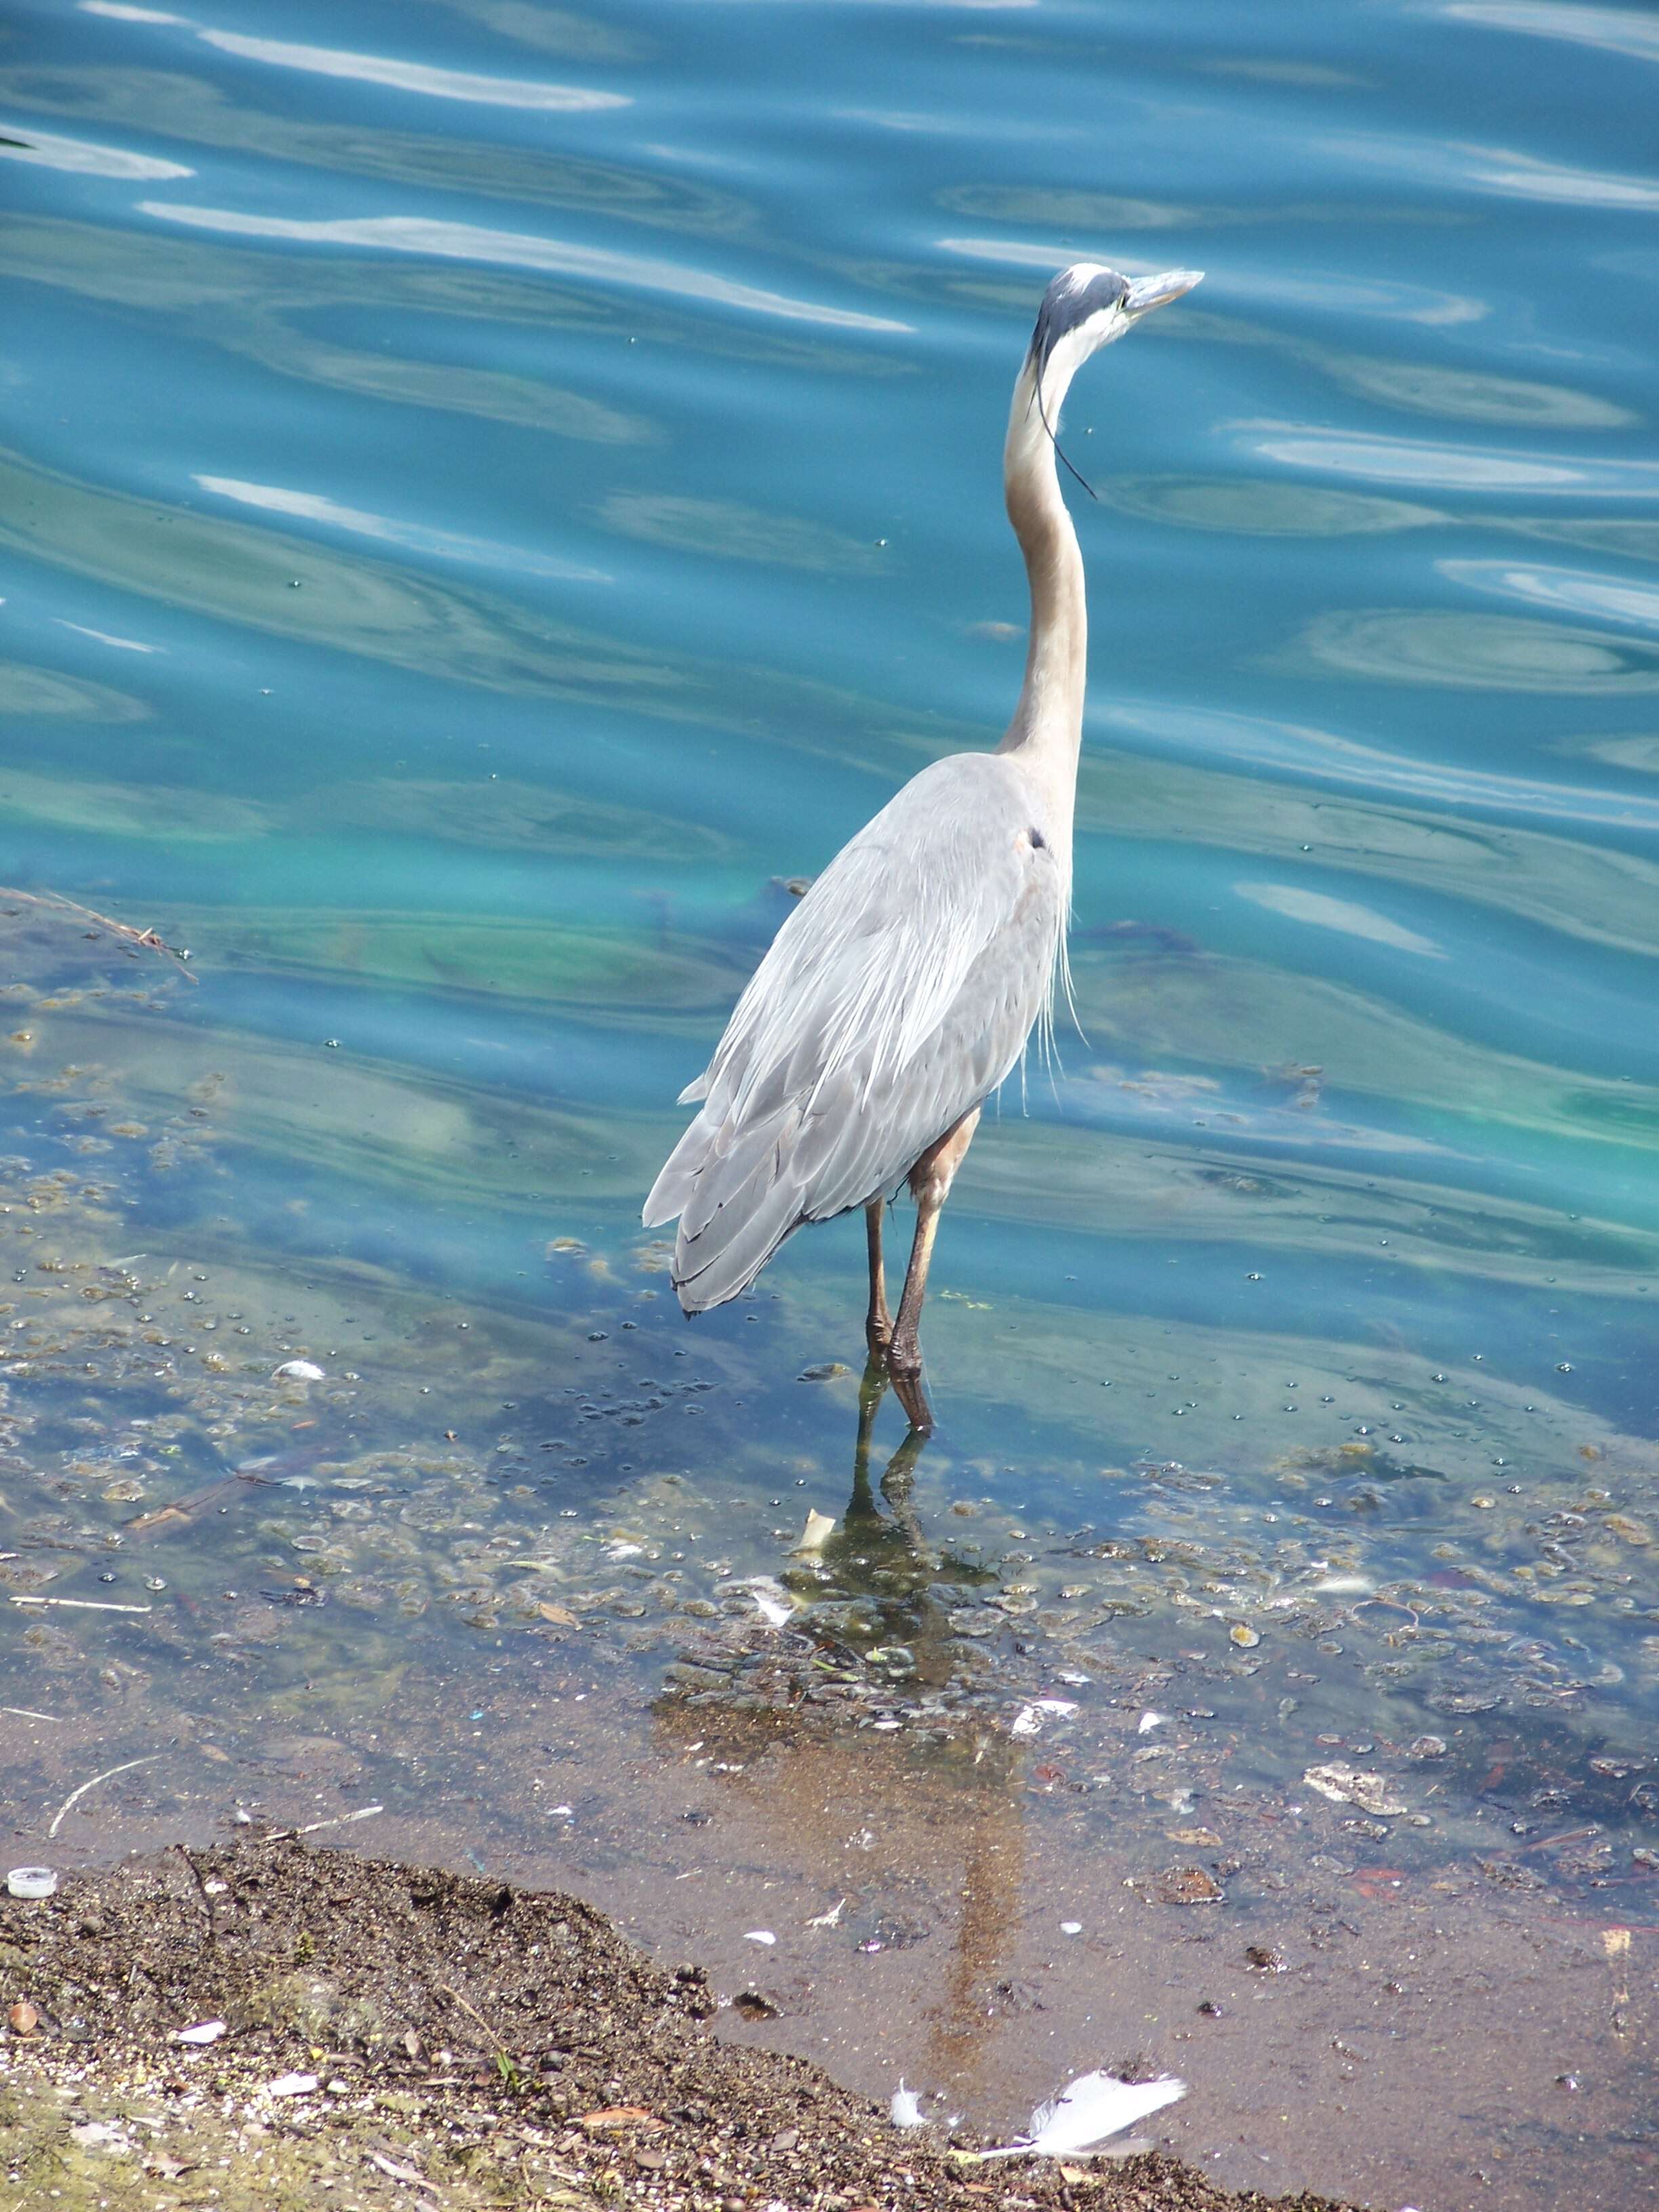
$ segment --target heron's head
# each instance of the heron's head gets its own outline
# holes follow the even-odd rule
[[[1177,269],[1149,277],[1130,278],[1103,265],[1081,263],[1062,270],[1048,285],[1037,315],[1029,356],[1040,397],[1060,396],[1081,363],[1099,349],[1115,341],[1150,311],[1182,296],[1201,281],[1201,272]]]

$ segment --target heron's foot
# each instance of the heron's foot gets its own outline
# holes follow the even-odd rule
[[[896,1338],[888,1352],[887,1365],[889,1378],[914,1431],[923,1437],[933,1431],[933,1415],[921,1380],[921,1362],[919,1346],[915,1340],[904,1341]]]

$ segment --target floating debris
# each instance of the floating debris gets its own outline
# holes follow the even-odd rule
[[[1392,1794],[1390,1785],[1383,1777],[1335,1762],[1310,1767],[1304,1774],[1304,1783],[1334,1802],[1352,1802],[1376,1818],[1393,1817],[1406,1814],[1409,1808]]]
[[[188,2045],[206,2046],[216,2042],[227,2031],[227,2023],[222,2020],[216,2019],[198,2023],[174,2032],[171,2040]]]
[[[313,1362],[301,1358],[295,1358],[279,1364],[273,1371],[273,1379],[283,1379],[307,1382],[319,1382],[326,1379],[325,1370]]]
[[[283,2098],[309,2094],[315,2092],[319,2085],[319,2077],[313,2073],[290,2072],[280,2075],[266,2085],[268,2094]]]
[[[744,1939],[760,1945],[769,1947],[775,1945],[777,1940],[775,1933],[768,1929],[758,1929],[746,1931]]]
[[[1225,1901],[1225,1893],[1221,1884],[1203,1868],[1191,1866],[1166,1869],[1151,1876],[1132,1878],[1128,1885],[1152,1901],[1171,1905],[1191,1905]]]
[[[809,1553],[821,1551],[837,1525],[836,1518],[809,1508],[802,1532],[793,1548],[796,1553]]]
[[[809,1919],[806,1924],[812,1927],[836,1928],[839,1923],[848,1900],[844,1895],[831,1907],[823,1913]]]

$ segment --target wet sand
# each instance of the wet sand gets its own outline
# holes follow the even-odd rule
[[[48,1840],[46,1814],[11,1845],[14,1856],[97,1864],[125,1844],[155,1850],[182,1834],[208,1846],[236,1819],[331,1824],[319,1838],[587,1899],[658,1961],[695,1960],[707,1973],[724,2044],[811,2059],[882,2109],[902,2075],[932,2115],[962,2113],[981,2140],[1012,2137],[1034,2106],[1089,2068],[1186,2078],[1188,2100],[1157,2116],[1157,2135],[1217,2185],[1279,2192],[1314,2186],[1376,2208],[1547,2212],[1573,2169],[1595,2172],[1599,2208],[1649,2202],[1656,2164],[1649,2100],[1658,2026],[1652,1932],[1468,1868],[1412,1873],[1342,1832],[1340,1808],[1322,1808],[1322,1837],[1262,1802],[1228,1808],[1224,1838],[1167,1814],[1102,1845],[1061,1751],[965,1742],[953,1758],[907,1735],[688,1711],[679,1702],[623,1697],[616,1677],[553,1644],[488,1688],[465,1673],[407,1679],[372,1725],[301,1732],[284,1721],[231,1728],[196,1715],[163,1745],[153,1728],[118,1741],[5,1717],[5,1741],[37,1747],[10,1768],[50,1805],[124,1756],[143,1760],[84,1795]],[[1524,1883],[1527,1861],[1494,1862]]]

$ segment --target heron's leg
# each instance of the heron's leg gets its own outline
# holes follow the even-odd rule
[[[892,1336],[893,1324],[886,1297],[882,1240],[884,1198],[879,1193],[866,1205],[870,1290],[866,1332],[871,1362],[884,1363]]]
[[[981,1110],[976,1107],[925,1153],[912,1170],[909,1181],[917,1205],[917,1221],[910,1261],[887,1359],[895,1390],[915,1431],[931,1431],[933,1419],[921,1380],[919,1325],[939,1216],[977,1126]]]

